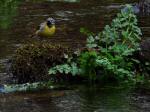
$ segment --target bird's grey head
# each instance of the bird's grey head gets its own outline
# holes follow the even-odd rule
[[[45,21],[47,21],[47,24],[48,26],[55,25],[55,20],[53,18],[49,18]]]

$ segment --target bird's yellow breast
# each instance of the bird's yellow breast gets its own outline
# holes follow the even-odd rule
[[[51,37],[53,34],[54,36],[54,34],[56,30],[56,29],[55,25],[53,25],[50,27],[49,27],[45,24],[43,28],[42,29],[37,31],[37,35],[44,37]]]

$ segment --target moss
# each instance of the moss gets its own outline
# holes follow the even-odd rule
[[[15,55],[12,60],[12,65],[11,70],[18,83],[22,83],[40,81],[44,81],[49,79],[50,77],[48,74],[48,69],[53,66],[63,63],[65,61],[64,54],[71,54],[72,51],[67,47],[66,47],[59,45],[52,45],[48,43],[37,43],[33,44],[28,44],[21,46],[23,47],[18,48]]]

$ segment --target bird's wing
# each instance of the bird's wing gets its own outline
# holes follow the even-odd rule
[[[46,24],[45,22],[44,22],[40,24],[38,28],[39,31],[43,31]]]

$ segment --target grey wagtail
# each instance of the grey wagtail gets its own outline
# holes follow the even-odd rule
[[[55,20],[52,18],[48,18],[45,22],[41,23],[38,30],[37,30],[35,34],[38,36],[43,37],[50,37],[55,34],[56,29],[55,24]]]

